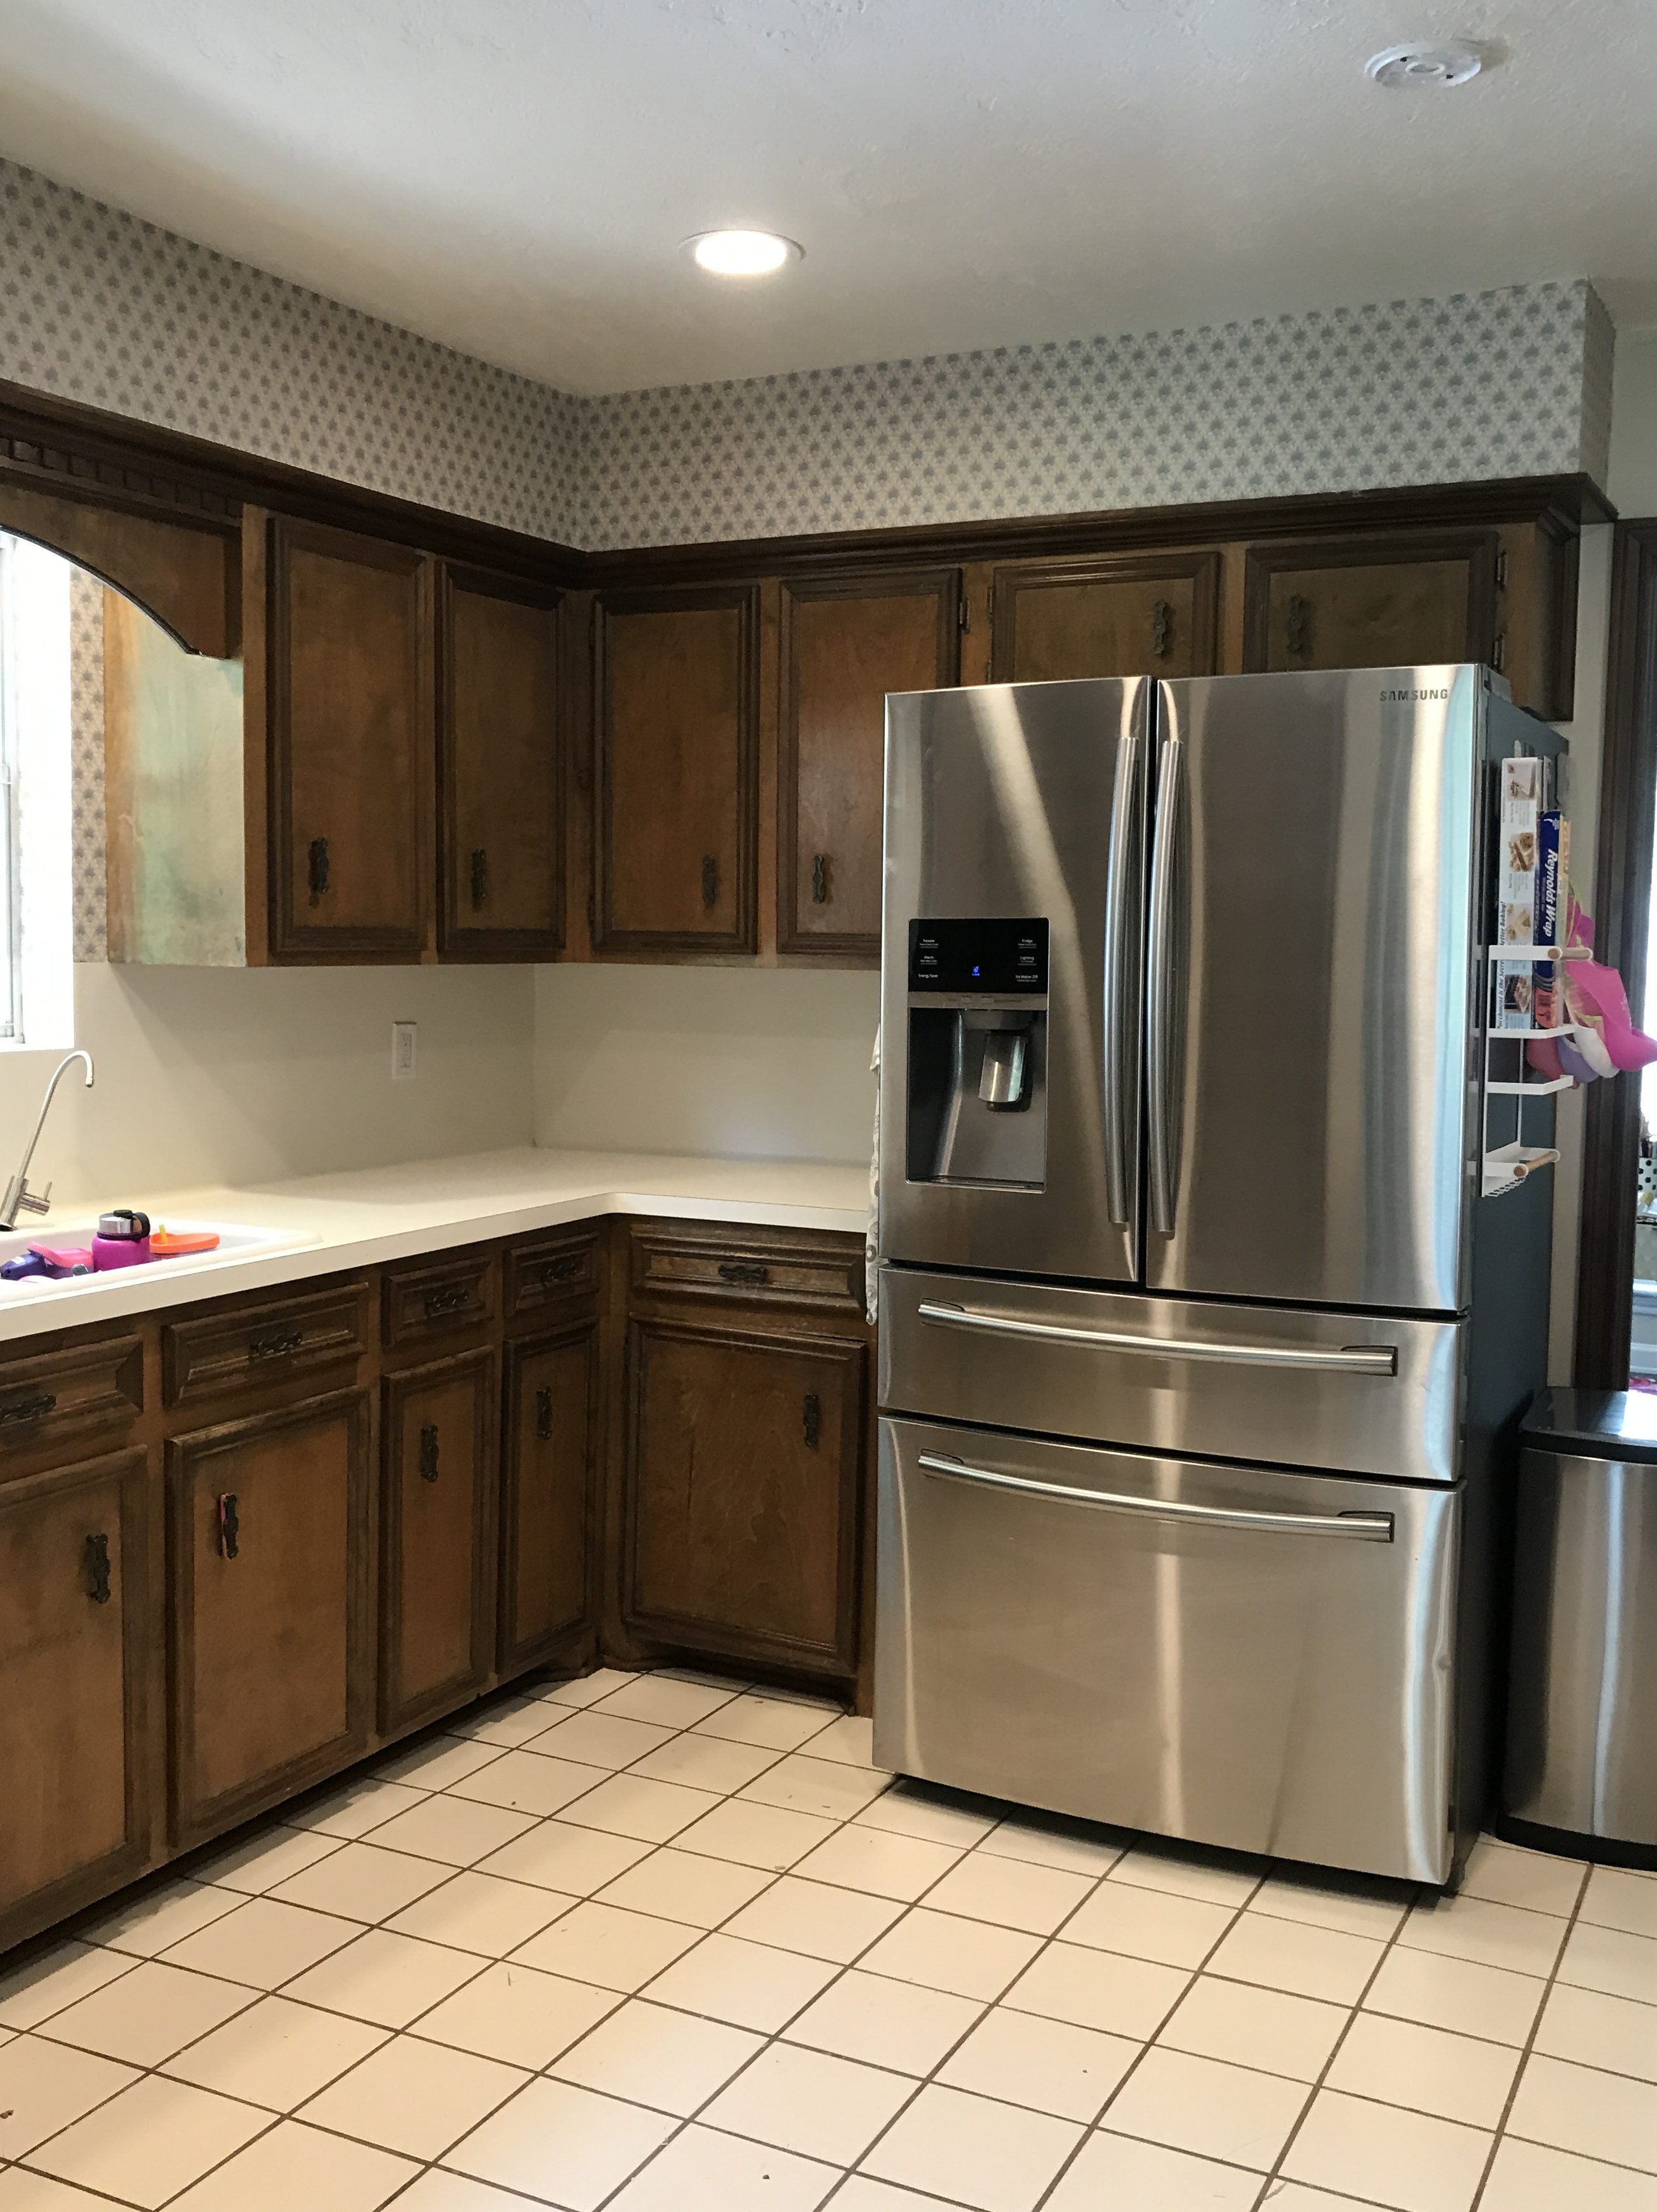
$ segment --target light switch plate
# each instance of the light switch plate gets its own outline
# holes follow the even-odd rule
[[[394,1021],[392,1024],[391,1056],[391,1079],[395,1081],[414,1080],[416,1073],[416,1048],[417,1024],[413,1021]]]

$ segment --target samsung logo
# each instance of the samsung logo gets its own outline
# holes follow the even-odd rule
[[[1448,701],[1451,695],[1448,687],[1431,689],[1382,690],[1379,696],[1381,703],[1407,703]]]

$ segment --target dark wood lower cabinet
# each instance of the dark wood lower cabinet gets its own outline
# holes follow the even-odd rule
[[[145,1694],[148,1648],[154,1626],[149,1599],[147,1461],[143,1450],[129,1450],[0,1486],[0,1945],[27,1919],[46,1920],[142,1869],[149,1848],[151,1818],[145,1775],[149,1723]]]
[[[167,1448],[170,1559],[173,1836],[179,1845],[197,1841],[335,1769],[367,1746],[372,1718],[368,1570],[372,1404],[367,1391],[349,1389],[173,1438]]]
[[[773,1227],[645,1220],[571,1224],[510,1240],[185,1308],[123,1326],[63,1332],[0,1354],[0,1402],[37,1408],[0,1436],[0,1952],[499,1686],[536,1669],[699,1659],[847,1692],[865,1686],[870,1333],[861,1314],[861,1239]]]
[[[598,1406],[598,1322],[587,1316],[559,1332],[510,1343],[506,1349],[502,1468],[499,1664],[503,1675],[543,1662],[583,1623],[588,1609],[589,1558]]]
[[[389,1377],[385,1382],[381,1531],[380,1726],[387,1731],[411,1723],[480,1689],[492,1669],[495,1581],[491,1548],[495,1528],[495,1351],[487,1348],[459,1353]]]
[[[652,1318],[634,1320],[629,1336],[629,1406],[622,1604],[628,1626],[689,1646],[807,1672],[848,1678],[856,1669],[858,1512],[866,1348],[863,1340],[787,1333],[735,1322],[713,1326]]]

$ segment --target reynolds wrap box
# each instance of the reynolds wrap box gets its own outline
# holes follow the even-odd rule
[[[1534,943],[1556,945],[1563,941],[1569,861],[1569,823],[1560,812],[1551,811],[1541,814],[1539,823],[1537,878],[1535,897]],[[1547,963],[1536,967],[1533,995],[1535,1027],[1554,1030],[1566,1018],[1559,963]]]

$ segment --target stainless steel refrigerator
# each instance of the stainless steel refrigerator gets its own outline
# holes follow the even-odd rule
[[[1524,1401],[1545,1381],[1551,1175],[1484,1199],[1495,763],[1516,751],[1556,763],[1560,741],[1474,665],[1344,672],[992,686],[893,696],[888,705],[878,1227],[880,1427],[874,1758],[885,1769],[1126,1827],[1435,1883],[1451,1881],[1482,1813],[1504,1452]]]

